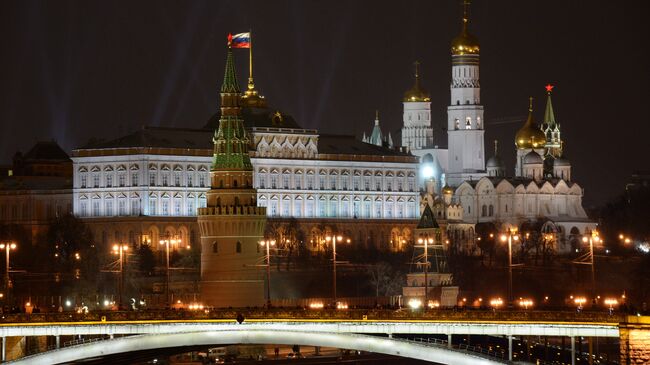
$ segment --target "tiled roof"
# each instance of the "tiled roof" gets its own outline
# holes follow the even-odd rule
[[[23,157],[24,160],[61,160],[70,161],[70,157],[68,155],[56,142],[52,141],[40,141],[35,144]]]

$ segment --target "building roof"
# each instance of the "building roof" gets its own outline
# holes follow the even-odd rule
[[[302,129],[291,115],[285,114],[278,110],[271,107],[245,107],[247,106],[241,108],[241,116],[244,120],[244,123],[247,128],[260,127],[287,128],[298,129]],[[203,128],[210,130],[214,130],[218,128],[221,112],[219,111],[211,117]]]
[[[425,204],[425,207],[420,219],[420,220],[416,228],[419,229],[425,229],[440,228],[430,207],[429,204]]]
[[[57,160],[70,161],[70,158],[66,152],[54,141],[39,141],[25,154],[22,156],[23,160]]]
[[[119,138],[107,141],[97,140],[91,141],[78,149],[96,149],[119,148],[150,147],[173,148],[208,149],[213,149],[212,136],[212,131],[205,129],[192,129],[159,127],[143,126],[141,129]]]
[[[385,147],[363,142],[350,135],[336,135],[322,134],[319,136],[318,149],[319,154],[336,154],[359,155],[372,155],[395,156],[410,156],[410,153],[403,152]]]

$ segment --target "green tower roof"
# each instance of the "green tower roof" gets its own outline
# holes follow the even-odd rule
[[[547,101],[545,110],[544,115],[543,123],[548,126],[553,126],[556,124],[551,98],[551,93],[552,92],[548,91],[547,95]]]
[[[224,79],[221,88],[221,116],[219,120],[219,127],[213,138],[214,148],[212,170],[252,170],[252,166],[248,152],[249,139],[245,129],[243,119],[241,118],[240,91],[237,81],[232,52],[229,47],[226,62]]]

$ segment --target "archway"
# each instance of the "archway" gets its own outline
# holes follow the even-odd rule
[[[477,364],[482,365],[502,364],[502,363],[465,352],[455,351],[444,347],[426,345],[400,340],[373,336],[324,332],[281,331],[241,329],[243,330],[230,330],[140,335],[124,337],[75,346],[46,352],[14,361],[15,364],[41,364],[45,365],[71,362],[86,359],[132,352],[186,346],[236,344],[279,344],[288,345],[319,346],[350,349],[429,361],[442,364],[467,365]]]

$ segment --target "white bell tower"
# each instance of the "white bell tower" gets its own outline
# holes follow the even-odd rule
[[[484,128],[483,107],[480,100],[479,65],[479,41],[468,32],[468,1],[465,1],[462,29],[461,34],[454,39],[451,46],[452,62],[451,104],[448,108],[448,150],[449,148],[447,179],[449,185],[457,186],[465,180],[478,179],[485,175]]]

